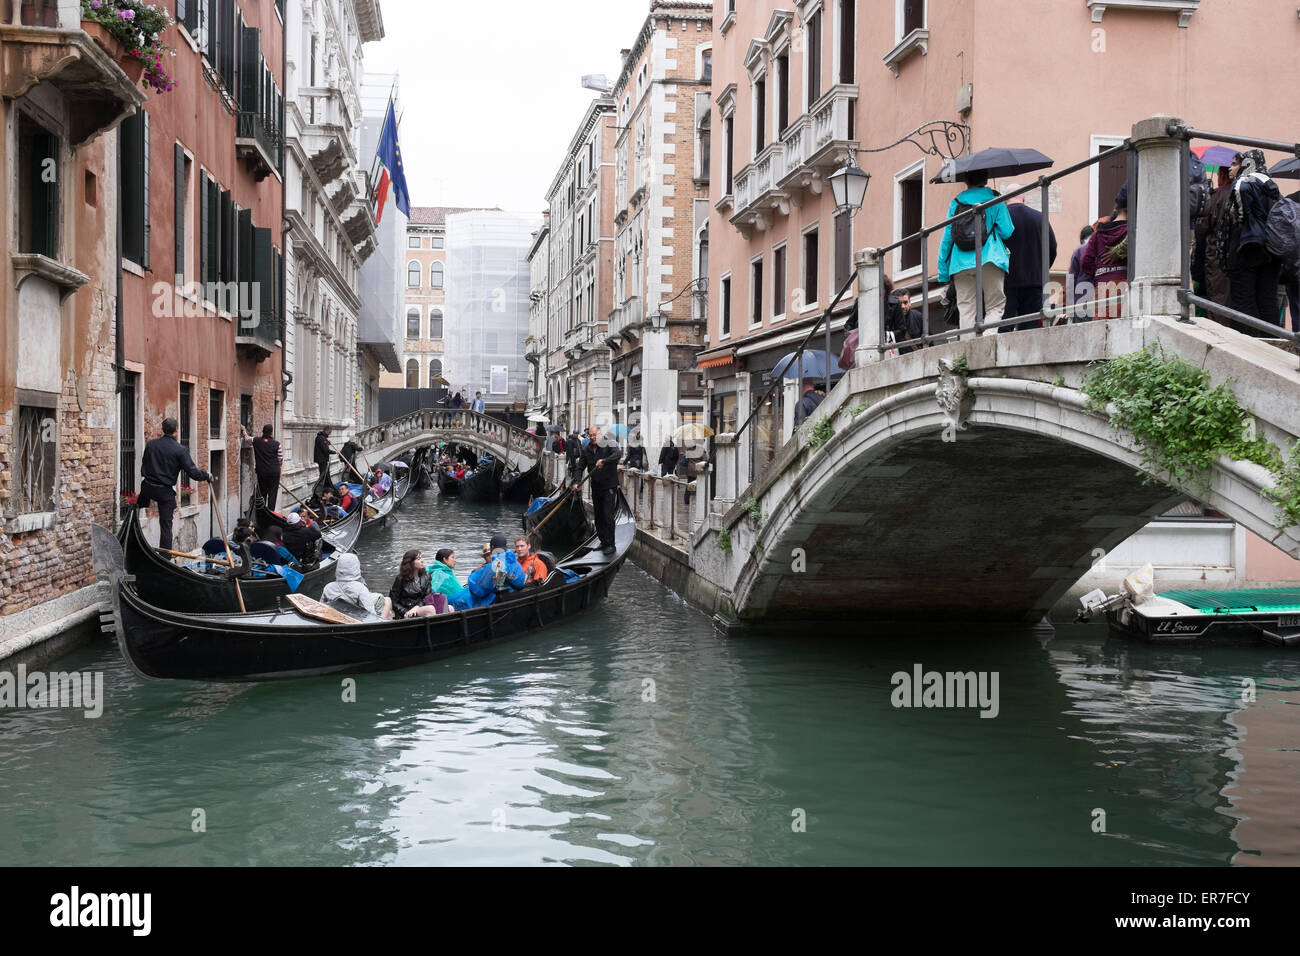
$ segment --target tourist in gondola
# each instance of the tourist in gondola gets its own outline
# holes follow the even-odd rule
[[[382,497],[390,491],[392,487],[392,478],[381,468],[376,466],[374,471],[370,489],[376,498]]]
[[[453,549],[444,548],[437,551],[435,557],[435,562],[426,568],[430,578],[430,589],[432,593],[440,593],[450,601],[465,589],[455,576],[455,553]]]
[[[169,551],[174,543],[172,523],[177,501],[174,485],[182,469],[194,481],[209,482],[212,476],[196,467],[188,450],[174,438],[179,424],[170,416],[162,421],[163,435],[148,442],[143,452],[141,471],[143,479],[136,503],[139,510],[143,511],[151,501],[158,506],[160,533],[159,547]]]
[[[261,437],[254,440],[241,425],[240,434],[242,445],[252,449],[259,492],[269,510],[275,511],[280,483],[283,461],[283,451],[278,441],[273,439],[273,426],[268,424],[263,427]]]
[[[603,553],[607,555],[615,554],[615,516],[617,505],[618,484],[617,465],[623,451],[613,439],[603,435],[602,430],[594,425],[588,429],[588,444],[584,450],[581,461],[591,478],[593,504],[595,513],[595,523]],[[575,480],[572,487],[577,490],[580,484]]]
[[[274,551],[285,564],[296,564],[296,556],[285,547],[283,541],[283,529],[278,526],[271,526],[264,530],[264,537],[257,543],[265,545]]]
[[[393,620],[392,599],[369,590],[362,576],[358,555],[349,552],[342,555],[338,560],[336,567],[335,580],[324,587],[321,599],[326,604],[337,602],[349,604],[387,620]]]
[[[347,484],[340,482],[336,489],[338,497],[338,506],[345,514],[351,511],[354,503],[354,499]]]
[[[283,545],[294,557],[297,563],[304,566],[317,564],[322,537],[320,531],[297,513],[290,513],[286,518],[286,526],[283,532]]]
[[[435,615],[448,606],[443,594],[432,594],[430,574],[421,566],[421,553],[417,548],[405,552],[400,565],[399,572],[392,585],[389,594],[394,618],[404,618]],[[425,603],[431,596],[435,599],[435,603]]]
[[[515,539],[515,554],[524,573],[526,585],[544,583],[548,575],[547,563],[537,554],[532,552],[528,539],[522,535]]]
[[[230,537],[230,541],[232,545],[239,545],[246,541],[251,543],[256,540],[256,533],[252,526],[251,520],[246,517],[239,517]]]
[[[520,590],[525,584],[525,575],[514,552],[508,550],[508,540],[504,534],[496,533],[487,546],[487,561],[471,574],[466,588],[452,600],[453,607],[458,610],[487,606],[494,603],[498,594]]]

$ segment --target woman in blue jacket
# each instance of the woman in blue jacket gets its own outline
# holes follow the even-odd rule
[[[1014,227],[1005,203],[985,209],[984,244],[981,253],[985,309],[984,324],[1002,321],[1005,305],[1004,280],[1009,267],[1009,255],[1005,242],[1013,233]],[[961,328],[973,328],[975,324],[977,279],[975,248],[962,249],[954,242],[952,223],[945,228],[941,243],[938,262],[939,284],[947,284],[951,280],[955,286]],[[958,215],[959,205],[974,206],[995,199],[999,194],[987,187],[988,175],[982,172],[970,172],[965,177],[968,188],[957,196],[949,207],[948,218]]]
[[[526,576],[514,552],[508,549],[506,535],[499,533],[493,536],[489,545],[490,551],[486,563],[470,575],[465,589],[451,599],[452,606],[457,610],[487,606],[494,603],[498,591],[504,592],[521,590],[526,582]]]

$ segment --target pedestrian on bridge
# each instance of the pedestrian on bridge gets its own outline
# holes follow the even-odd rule
[[[1237,153],[1230,170],[1233,181],[1227,206],[1225,226],[1229,240],[1221,245],[1228,258],[1226,264],[1230,282],[1231,308],[1277,326],[1279,320],[1278,284],[1281,264],[1267,250],[1267,225],[1269,212],[1281,196],[1277,185],[1266,173],[1267,167],[1262,150],[1254,149]],[[1265,332],[1249,327],[1241,327],[1241,331],[1253,336],[1263,336]]]
[[[179,474],[182,470],[197,482],[211,482],[210,474],[197,468],[187,449],[174,438],[178,428],[177,420],[169,417],[162,421],[163,435],[148,442],[143,452],[141,472],[143,479],[137,499],[137,508],[143,510],[151,501],[157,505],[160,529],[160,549],[171,550],[173,543],[173,518],[177,500],[174,486]]]
[[[481,392],[476,392],[475,397],[471,404],[471,410],[476,413],[481,414],[486,414],[485,401],[483,400]]]
[[[981,272],[975,272],[976,257],[975,218],[969,217],[947,226],[942,237],[938,260],[939,282],[946,285],[951,277],[956,286],[961,328],[973,328],[976,320],[977,289],[983,285],[984,324],[993,324],[1002,321],[1005,306],[1004,279],[1010,261],[1006,243],[1013,233],[1014,227],[1005,204],[999,204],[984,210],[984,244],[980,252]],[[965,207],[977,206],[995,199],[1000,195],[988,186],[988,173],[983,171],[969,171],[964,178],[968,188],[958,195],[950,204],[948,217],[953,218]]]
[[[667,476],[674,473],[680,456],[680,451],[675,445],[670,435],[661,450],[658,462],[660,475]]]
[[[818,389],[816,381],[810,378],[805,378],[802,382],[803,395],[794,412],[794,426],[797,430],[801,425],[815,410],[825,397],[825,393]]]
[[[1041,212],[1030,207],[1023,196],[1009,204],[1008,211],[1014,230],[1007,240],[1009,263],[1005,282],[1006,314],[1010,317],[1035,315],[1044,311],[1048,296],[1042,280],[1043,273],[1042,248],[1043,217]],[[1036,319],[1013,326],[1003,326],[997,331],[1004,332],[1041,327],[1042,321]],[[1057,255],[1057,240],[1049,223],[1049,259],[1046,265],[1050,268]],[[1013,192],[1021,187],[1012,183],[1007,190]]]

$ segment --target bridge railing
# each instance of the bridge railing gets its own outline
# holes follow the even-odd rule
[[[398,443],[406,438],[426,432],[451,432],[480,435],[515,453],[536,460],[541,456],[544,438],[487,415],[464,409],[421,409],[358,432],[354,440],[365,450]]]

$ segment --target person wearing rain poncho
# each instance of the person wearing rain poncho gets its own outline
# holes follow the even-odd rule
[[[337,560],[335,580],[326,585],[323,591],[321,601],[326,604],[337,602],[348,604],[370,613],[385,620],[393,620],[392,602],[389,597],[370,591],[362,577],[359,558],[354,553],[345,553]]]
[[[1225,216],[1220,224],[1220,249],[1221,261],[1229,277],[1231,308],[1271,324],[1279,323],[1278,281],[1281,265],[1267,250],[1267,222],[1273,206],[1281,197],[1276,183],[1267,175],[1265,157],[1261,150],[1253,149],[1237,153],[1230,168],[1232,179]],[[1241,323],[1236,326],[1247,335],[1262,336],[1264,332]]]
[[[499,592],[517,591],[525,586],[526,576],[514,552],[509,550],[506,535],[499,533],[492,537],[486,562],[469,576],[467,587],[450,600],[455,611],[491,605]]]

